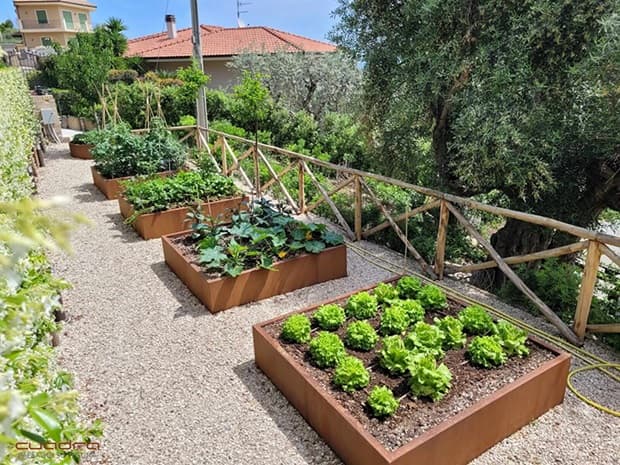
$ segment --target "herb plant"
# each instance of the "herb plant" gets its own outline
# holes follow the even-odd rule
[[[378,303],[376,297],[366,292],[360,292],[350,297],[346,305],[345,309],[348,316],[361,320],[372,318],[377,314]]]
[[[445,336],[443,332],[436,326],[428,324],[424,322],[419,322],[414,325],[413,329],[406,337],[404,341],[407,349],[417,353],[427,353],[438,359],[444,356],[443,343]]]
[[[387,386],[375,386],[369,395],[367,400],[367,404],[371,411],[373,416],[381,419],[392,416],[398,408],[399,402],[394,396],[392,391]]]
[[[426,285],[419,291],[418,295],[418,299],[422,305],[426,309],[442,309],[447,308],[448,304],[446,295],[440,288],[434,285]]]
[[[382,341],[382,348],[379,353],[379,364],[392,375],[400,375],[406,373],[411,355],[400,336],[395,335],[386,337]]]
[[[333,367],[338,364],[346,354],[344,346],[340,338],[336,334],[322,331],[309,342],[309,351],[312,359],[316,366],[322,368]]]
[[[527,332],[504,320],[499,320],[496,326],[498,339],[504,350],[509,357],[516,355],[520,357],[528,356],[529,350],[526,346]]]
[[[438,366],[434,357],[429,354],[413,354],[408,367],[410,377],[409,382],[411,393],[417,397],[429,397],[435,402],[443,398],[449,390],[451,386],[452,375],[450,371],[443,363]]]
[[[345,342],[346,346],[354,350],[369,351],[374,348],[379,338],[374,328],[366,321],[354,321],[347,326],[345,337]]]
[[[443,347],[448,349],[461,348],[466,344],[466,337],[463,332],[463,324],[456,318],[451,316],[447,316],[441,319],[435,317],[434,321],[435,325],[441,330],[444,335]]]
[[[281,330],[281,338],[287,342],[300,343],[306,343],[310,341],[311,333],[311,327],[309,318],[304,315],[296,314],[298,315],[293,315],[286,319]]]
[[[507,356],[497,336],[476,336],[470,342],[467,353],[471,361],[476,365],[486,368],[490,368],[499,366],[503,364],[507,361]]]
[[[345,356],[338,363],[334,372],[333,380],[334,384],[346,392],[352,392],[360,389],[368,385],[370,381],[370,375],[368,371],[361,360],[353,356]]]
[[[346,318],[346,316],[343,308],[335,304],[328,304],[320,307],[313,315],[314,320],[321,329],[331,331],[338,329],[344,322]]]
[[[395,305],[386,308],[381,315],[380,330],[383,335],[392,335],[399,334],[405,331],[409,325],[410,321],[406,310],[400,306]]]
[[[397,283],[397,289],[401,298],[406,299],[415,299],[422,288],[422,284],[419,279],[411,276],[403,276]]]
[[[385,283],[379,283],[375,288],[373,292],[377,299],[378,303],[382,304],[391,302],[399,298],[399,293],[397,289],[393,285]]]
[[[458,318],[463,324],[463,328],[466,333],[472,335],[480,335],[493,334],[496,330],[492,317],[481,307],[477,305],[470,305],[459,312]]]

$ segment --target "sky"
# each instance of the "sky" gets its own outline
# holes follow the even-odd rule
[[[267,26],[319,40],[326,40],[326,36],[335,23],[330,13],[338,6],[338,0],[242,0],[243,3],[251,3],[240,8],[248,12],[242,15],[242,20],[249,26]],[[165,30],[164,14],[175,14],[178,29],[191,26],[190,0],[89,0],[98,6],[93,15],[93,24],[100,24],[112,16],[121,18],[128,27],[126,35],[131,38]],[[237,27],[237,0],[199,0],[200,23],[231,27]],[[11,0],[0,0],[0,21],[7,19],[15,20],[15,11]]]

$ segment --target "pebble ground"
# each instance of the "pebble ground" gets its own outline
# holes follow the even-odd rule
[[[349,250],[348,259],[349,276],[211,316],[164,264],[160,240],[143,241],[121,219],[116,201],[106,201],[92,183],[89,161],[69,158],[66,144],[50,146],[41,175],[39,190],[41,197],[67,196],[66,210],[84,215],[93,223],[76,231],[73,237],[74,254],[53,256],[55,272],[70,281],[74,287],[63,295],[67,317],[61,337],[60,365],[75,374],[83,409],[89,417],[101,418],[106,426],[101,451],[86,454],[85,463],[107,465],[341,464],[337,457],[254,364],[251,325],[389,277],[390,273],[373,265]],[[471,462],[477,465],[540,464],[617,464],[620,453],[620,418],[599,412],[567,393],[565,402]],[[620,409],[620,386],[604,377],[594,373],[581,375],[578,386],[613,408]],[[362,246],[397,263],[400,259],[392,252],[372,244],[362,242]],[[455,281],[454,286],[477,297],[501,305],[489,296]],[[593,343],[586,347],[609,360],[619,361],[617,355]],[[507,306],[501,308],[545,328],[543,321]]]

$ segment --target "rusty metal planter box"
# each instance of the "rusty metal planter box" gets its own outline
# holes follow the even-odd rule
[[[96,168],[92,165],[91,170],[94,183],[97,187],[104,195],[109,200],[113,200],[119,198],[123,190],[120,182],[134,178],[134,176],[108,179],[102,176]],[[157,173],[158,176],[165,177],[177,173],[174,171],[166,171]]]
[[[256,364],[344,462],[349,465],[457,465],[466,464],[488,449],[563,401],[570,362],[570,356],[534,338],[529,338],[532,342],[551,351],[557,356],[538,367],[393,451],[389,451],[325,390],[314,379],[308,371],[291,357],[276,339],[264,328],[295,313],[304,313],[320,306],[316,305],[253,326],[253,337]],[[348,294],[320,304],[339,301],[352,294]]]
[[[191,207],[181,207],[159,212],[142,214],[137,216],[135,220],[131,224],[141,237],[145,239],[149,239],[158,238],[162,236],[187,230],[186,218]],[[243,208],[243,202],[248,199],[243,196],[229,198],[210,202],[201,203],[201,209],[204,214],[216,218],[221,216],[222,222],[229,221],[232,210],[239,210]],[[134,213],[134,207],[123,197],[118,198],[121,215],[125,218],[131,217]]]
[[[251,302],[264,299],[323,282],[347,276],[347,268],[346,245],[341,245],[329,248],[317,254],[305,254],[273,263],[276,271],[256,268],[242,272],[239,276],[209,279],[196,264],[190,263],[187,259],[171,240],[188,235],[190,230],[161,237],[166,263],[200,301],[213,313]]]
[[[91,149],[95,146],[88,144],[76,144],[71,142],[69,143],[70,151],[70,155],[75,158],[89,160],[93,159],[91,152]]]

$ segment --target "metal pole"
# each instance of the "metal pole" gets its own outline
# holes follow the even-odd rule
[[[197,62],[200,70],[204,73],[204,65],[201,42],[200,26],[197,0],[190,0],[191,8],[193,37],[192,35],[193,51],[193,57]],[[197,107],[197,123],[199,127],[203,127],[208,129],[208,117],[205,90],[204,86],[199,89],[196,105]]]

